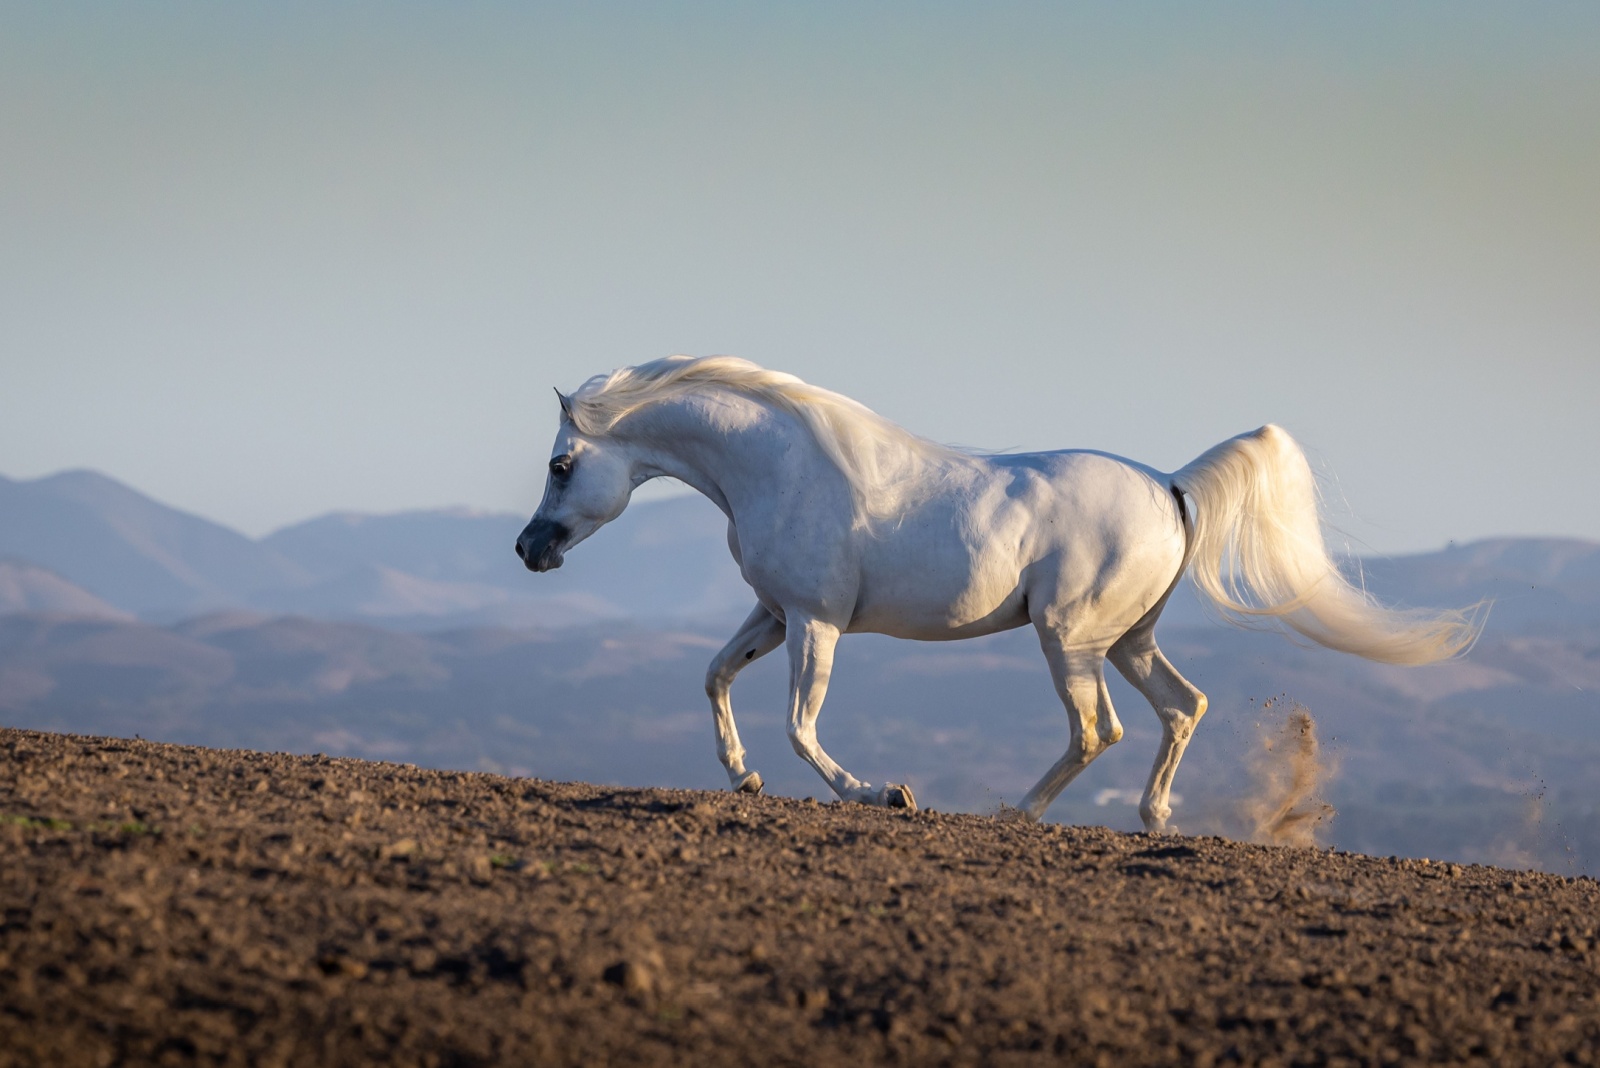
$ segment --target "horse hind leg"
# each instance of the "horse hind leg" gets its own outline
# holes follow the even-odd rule
[[[1112,647],[1108,657],[1121,674],[1151,703],[1163,724],[1162,740],[1140,805],[1140,814],[1147,831],[1155,833],[1165,832],[1171,814],[1170,797],[1173,780],[1184,752],[1208,705],[1206,696],[1179,674],[1156,646],[1152,628],[1144,627],[1131,632]]]
[[[1112,706],[1103,675],[1104,652],[1069,651],[1066,642],[1059,633],[1040,626],[1039,636],[1059,696],[1068,713],[1071,735],[1067,751],[1028,792],[1019,804],[1020,810],[1031,819],[1038,820],[1055,799],[1094,759],[1122,737],[1123,731]]]
[[[719,759],[727,771],[732,790],[745,793],[760,793],[764,784],[758,772],[746,770],[744,763],[746,752],[740,741],[731,706],[730,688],[738,673],[749,663],[778,647],[784,640],[786,627],[763,606],[757,605],[736,634],[712,661],[707,670],[705,687],[712,706]]]

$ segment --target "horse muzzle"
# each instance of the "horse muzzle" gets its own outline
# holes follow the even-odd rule
[[[516,540],[515,551],[530,571],[545,572],[560,567],[563,561],[563,550],[570,537],[570,531],[562,524],[546,519],[534,518]]]

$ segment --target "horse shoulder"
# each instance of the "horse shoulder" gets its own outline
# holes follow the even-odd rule
[[[728,524],[729,549],[744,578],[764,604],[804,610],[807,614],[826,619],[847,619],[852,610],[860,579],[861,537],[852,527],[848,511],[819,507],[796,507],[796,502],[770,498],[747,507]]]

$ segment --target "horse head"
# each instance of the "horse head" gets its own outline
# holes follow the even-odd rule
[[[561,566],[565,552],[620,515],[626,507],[637,482],[630,450],[618,442],[580,432],[572,419],[572,399],[557,391],[563,413],[549,463],[545,493],[537,510],[516,541],[515,551],[530,571],[545,572]]]

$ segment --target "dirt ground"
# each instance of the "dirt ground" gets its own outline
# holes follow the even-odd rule
[[[962,815],[890,812],[803,800],[565,784],[374,763],[0,730],[0,1066],[102,1064],[841,1064],[1594,1064],[1600,1037],[1599,885],[1593,880],[1242,844],[1215,838],[1159,838]]]

